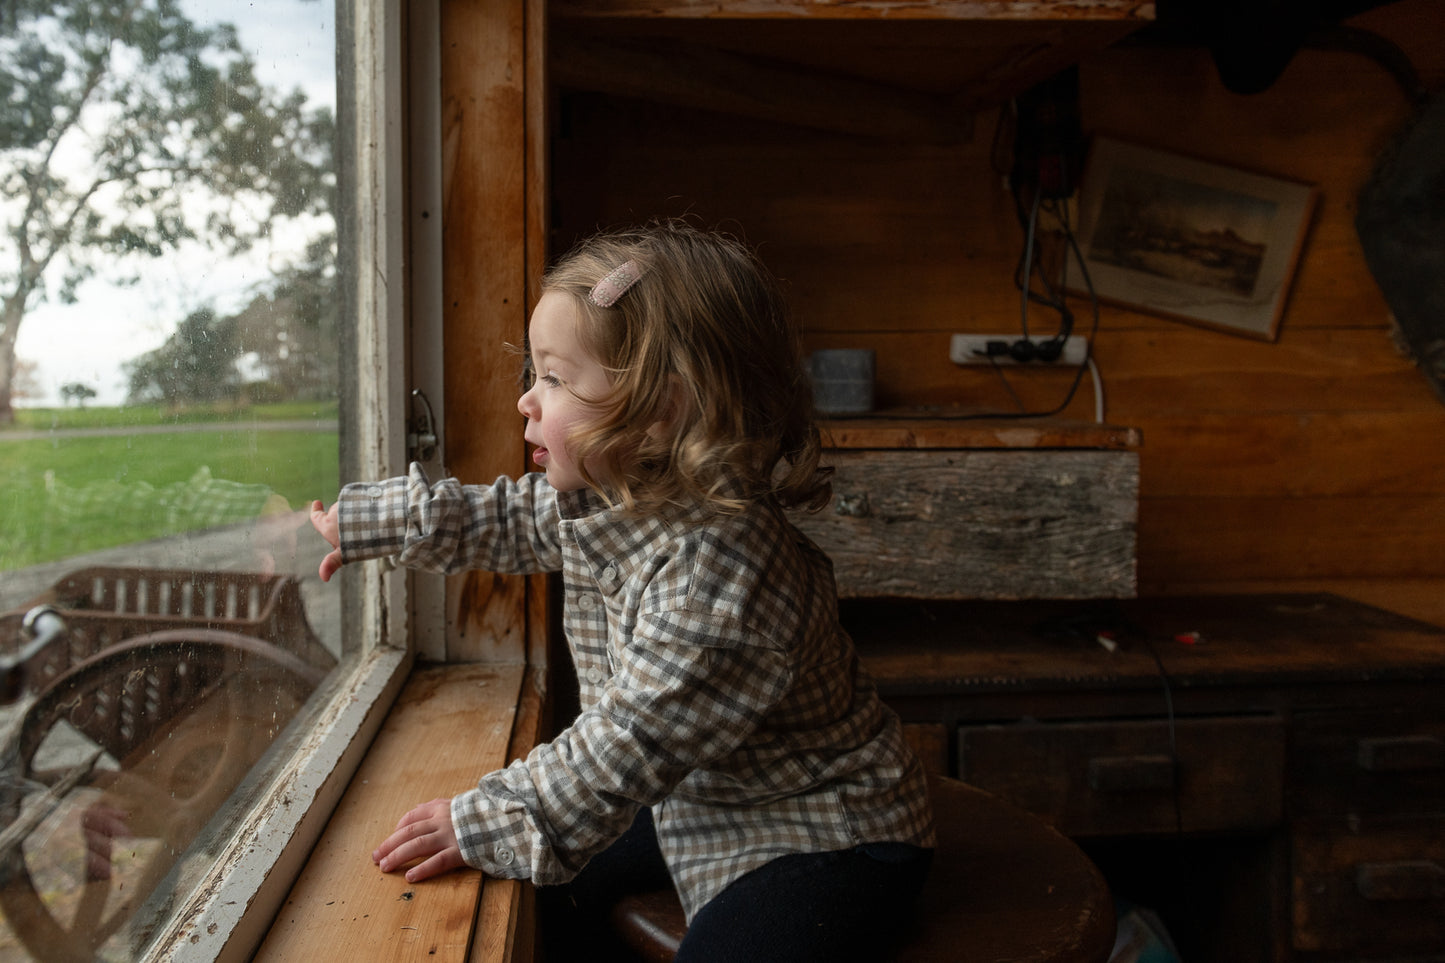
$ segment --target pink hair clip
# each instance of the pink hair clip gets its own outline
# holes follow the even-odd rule
[[[588,296],[589,301],[598,307],[611,308],[641,277],[643,272],[635,260],[629,260],[610,272],[594,285]]]

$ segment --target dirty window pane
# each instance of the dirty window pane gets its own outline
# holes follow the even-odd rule
[[[344,659],[338,593],[314,575],[323,548],[306,515],[311,498],[334,499],[338,481],[338,398],[342,391],[335,202],[336,49],[333,4],[321,0],[0,0],[0,565],[0,739],[0,960],[131,960],[212,856],[236,813],[235,792],[258,784],[326,679]]]

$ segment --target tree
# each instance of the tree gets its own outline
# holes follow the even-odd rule
[[[0,11],[0,244],[0,423],[11,423],[16,336],[27,311],[47,296],[73,302],[77,286],[100,268],[136,271],[140,259],[160,257],[190,242],[208,242],[233,255],[270,236],[278,221],[312,215],[329,217],[334,194],[333,151],[334,120],[328,108],[310,109],[301,91],[282,97],[262,84],[230,25],[202,28],[186,18],[176,0],[6,0]]]
[[[82,382],[69,382],[61,386],[60,395],[64,403],[68,405],[72,402],[77,403],[80,408],[84,408],[87,401],[96,397],[98,393],[94,388]]]
[[[252,391],[252,400],[314,400],[334,395],[339,380],[334,240],[328,236],[312,243],[298,262],[279,270],[237,314],[218,318],[210,307],[193,312],[159,348],[121,363],[129,379],[127,403],[163,402],[178,407],[190,403],[206,403],[238,395],[243,387]],[[242,384],[243,361],[245,372],[260,382]]]
[[[335,395],[339,381],[338,318],[334,249],[328,238],[327,242],[314,244],[303,259],[276,274],[268,292],[258,295],[236,316],[240,349],[257,373],[265,378],[266,396],[277,400],[312,400]]]
[[[15,366],[12,381],[12,394],[15,399],[28,400],[40,398],[44,393],[38,374],[39,366],[35,361],[19,358],[15,362]]]
[[[191,403],[207,403],[235,396],[240,386],[240,375],[235,364],[241,353],[236,317],[217,317],[211,309],[201,309],[191,313],[160,348],[122,364],[129,379],[129,399],[134,402],[160,401],[176,407]]]

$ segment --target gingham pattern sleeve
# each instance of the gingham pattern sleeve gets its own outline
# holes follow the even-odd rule
[[[379,482],[350,484],[341,491],[338,514],[342,557],[345,563],[393,555],[399,565],[449,574],[473,568],[505,573],[557,571],[562,565],[556,525],[555,493],[538,472],[515,481],[504,476],[489,486],[463,485],[452,477],[431,484],[422,466],[412,463],[408,475]]]

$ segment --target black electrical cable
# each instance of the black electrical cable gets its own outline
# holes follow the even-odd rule
[[[1169,751],[1172,773],[1172,798],[1176,833],[1182,837],[1183,833],[1179,780],[1179,760],[1177,748],[1176,717],[1169,677],[1166,669],[1151,640],[1145,638],[1145,645],[1157,667],[1161,683],[1167,716]]]
[[[958,421],[1037,418],[1055,415],[1067,409],[1076,395],[1092,356],[1092,346],[1100,325],[1100,305],[1065,207],[1059,207],[1054,210],[1066,242],[1066,252],[1062,268],[1066,272],[1069,253],[1077,261],[1085,288],[1088,293],[1091,309],[1091,327],[1085,343],[1085,356],[1077,366],[1069,387],[1063,399],[1053,408],[1037,411],[959,413],[924,413],[910,414],[910,418],[918,420]],[[882,413],[862,413],[849,418],[893,417]],[[994,370],[1003,371],[996,364]],[[1072,327],[1072,314],[1068,319]]]

